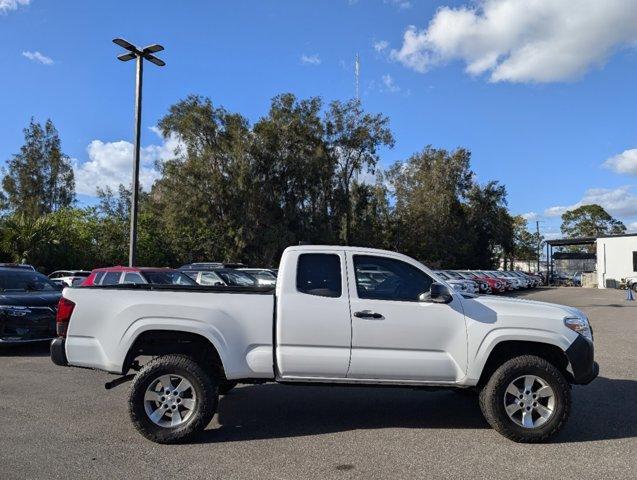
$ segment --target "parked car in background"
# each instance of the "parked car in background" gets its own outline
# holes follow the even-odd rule
[[[200,285],[213,286],[242,287],[252,287],[261,286],[254,276],[246,272],[232,268],[213,268],[201,269],[187,268],[189,269],[179,270]]]
[[[245,264],[238,262],[196,262],[187,264],[181,266],[178,270],[182,271],[185,270],[207,270],[221,268],[240,268],[245,267]]]
[[[249,274],[256,278],[259,285],[266,286],[275,286],[277,277],[269,269],[247,268],[238,268],[237,271],[241,271]]]
[[[520,280],[521,282],[521,288],[525,288],[528,289],[534,287],[534,281],[529,277],[520,272],[516,271],[507,271],[507,273],[511,276]]]
[[[80,286],[102,286],[124,284],[146,284],[169,285],[197,285],[197,283],[189,277],[181,272],[170,268],[113,266],[104,268],[94,269]]]
[[[517,290],[521,289],[526,288],[527,282],[513,274],[514,273],[510,271],[506,271],[500,270],[496,272],[502,277],[506,278],[513,282],[513,287]]]
[[[488,277],[498,280],[504,284],[504,291],[510,291],[514,290],[514,286],[513,281],[499,274],[499,272],[495,271],[484,270],[479,272]]]
[[[36,270],[33,266],[29,264],[11,263],[0,263],[0,268],[17,268],[32,271],[36,271]]]
[[[85,280],[91,273],[90,271],[78,270],[57,270],[48,275],[48,278],[54,282],[68,286],[78,285],[84,282]]]
[[[13,344],[50,340],[56,336],[56,312],[58,303],[61,297],[61,288],[57,286],[44,275],[29,269],[0,267],[0,345]]]
[[[449,275],[446,271],[434,271],[438,276],[445,281],[455,290],[459,292],[466,293],[474,293],[473,290],[469,290],[468,284],[463,280],[455,279]]]
[[[473,275],[477,279],[486,282],[489,286],[491,293],[501,293],[506,291],[506,283],[499,279],[488,276],[484,272],[472,270],[467,272]]]
[[[489,283],[472,272],[468,271],[460,271],[456,270],[455,272],[457,273],[467,280],[471,280],[477,283],[479,291],[479,293],[487,294],[491,294],[493,291]]]
[[[465,283],[468,293],[476,294],[479,293],[479,287],[476,281],[464,278],[461,274],[455,271],[451,270],[444,270],[444,273],[448,276],[453,280],[457,281],[461,281]]]

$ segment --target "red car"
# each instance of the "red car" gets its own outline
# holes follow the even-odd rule
[[[501,279],[492,277],[480,271],[470,271],[476,278],[485,282],[489,285],[493,293],[500,293],[504,292],[507,288],[506,282]]]
[[[80,286],[106,285],[129,284],[151,284],[174,285],[197,285],[197,283],[185,274],[176,270],[168,268],[112,266],[114,267],[109,267],[94,269],[91,273]]]

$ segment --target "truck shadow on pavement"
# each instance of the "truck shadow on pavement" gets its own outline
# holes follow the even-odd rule
[[[332,387],[268,385],[239,387],[220,399],[217,421],[221,426],[208,428],[198,440],[202,443],[229,442],[317,435],[356,430],[396,428],[421,429],[489,429],[478,407],[477,397],[449,391],[432,391],[398,388]],[[637,412],[629,407],[637,396],[637,381],[599,378],[589,386],[573,388],[573,410],[569,422],[553,443],[583,442],[637,437]]]
[[[404,388],[334,387],[292,386],[268,384],[260,386],[248,386],[237,388],[225,397],[221,397],[217,419],[220,425],[217,429],[206,430],[200,438],[201,442],[226,442],[326,434],[360,429],[405,428],[435,429],[440,428],[489,428],[480,412],[476,398],[447,391],[433,392]]]

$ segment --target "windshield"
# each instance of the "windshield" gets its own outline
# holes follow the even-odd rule
[[[150,284],[171,285],[197,285],[197,283],[188,276],[180,272],[174,271],[146,271],[148,272],[143,272],[144,276]]]
[[[16,269],[14,270],[0,272],[0,289],[3,291],[54,291],[60,289],[45,276],[37,272],[23,269]]]

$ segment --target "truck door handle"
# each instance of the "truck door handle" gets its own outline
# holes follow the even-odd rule
[[[384,318],[382,314],[370,311],[371,310],[365,310],[363,311],[356,312],[355,311],[354,316],[358,318],[369,319],[382,319]]]

